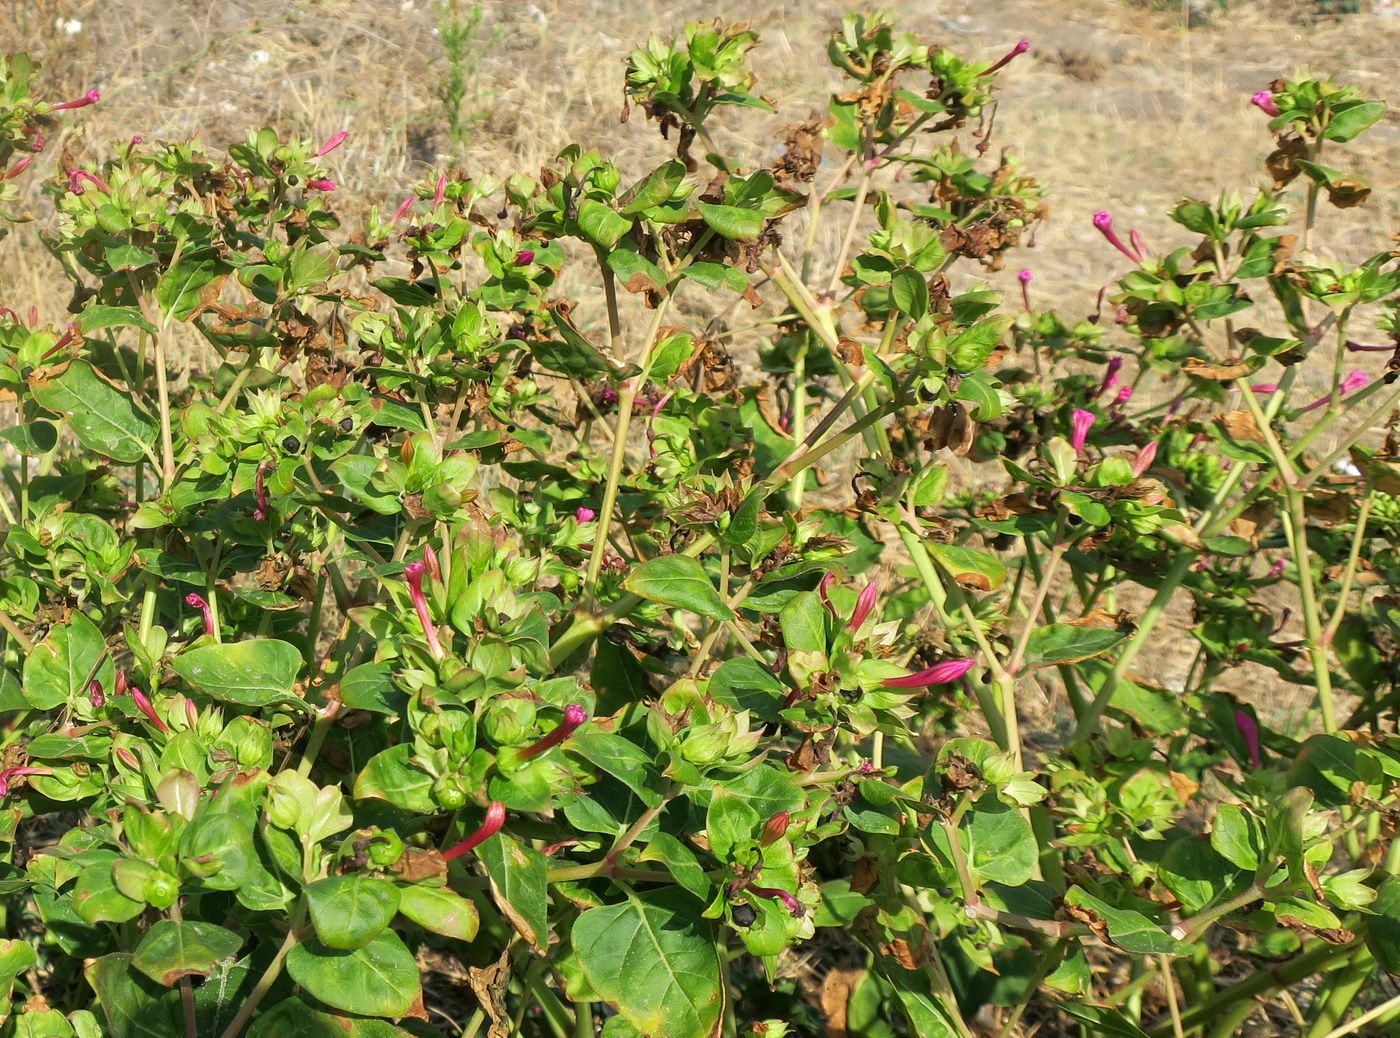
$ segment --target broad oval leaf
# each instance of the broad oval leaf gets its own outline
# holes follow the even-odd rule
[[[386,930],[366,946],[348,951],[332,949],[313,939],[297,944],[287,956],[286,969],[293,980],[319,1001],[335,1009],[367,1016],[400,1017],[408,1012],[421,993],[419,973],[413,956],[394,932]]]
[[[132,958],[131,965],[163,986],[170,987],[186,976],[208,976],[219,962],[237,952],[243,941],[236,934],[218,925],[195,920],[179,922],[163,918],[153,925],[140,941]]]
[[[1102,655],[1128,637],[1128,632],[1115,627],[1083,627],[1065,623],[1057,623],[1037,628],[1030,634],[1025,655],[1025,665],[1027,669],[1078,662]]]
[[[343,950],[361,948],[373,941],[391,922],[399,907],[400,891],[387,880],[361,875],[342,875],[321,880],[307,886],[304,891],[311,919],[319,940],[329,948]]]
[[[398,911],[404,916],[431,932],[465,941],[474,941],[479,927],[479,911],[474,903],[446,888],[415,884],[399,888],[400,897]]]
[[[279,1003],[259,1016],[247,1032],[247,1038],[375,1038],[411,1038],[410,1033],[384,1020],[342,1016],[309,1006],[302,999],[290,998]]]
[[[155,442],[157,431],[155,422],[135,409],[130,394],[118,389],[97,374],[94,368],[85,361],[75,360],[58,377],[33,385],[33,396],[44,409],[66,416],[75,435],[85,447],[118,462],[133,463],[145,458]]]
[[[95,678],[103,682],[103,688],[111,688],[115,679],[114,665],[106,654],[105,642],[99,629],[83,613],[74,613],[68,623],[52,628],[45,640],[33,649],[24,660],[22,694],[29,705],[37,709],[45,710],[66,704],[72,696],[86,693],[90,681]]]
[[[171,662],[172,669],[195,689],[219,700],[245,706],[257,707],[292,698],[297,676],[302,666],[302,655],[294,645],[275,639],[255,638],[235,643],[203,646],[183,652]]]
[[[682,608],[713,620],[730,620],[735,616],[721,598],[701,564],[695,559],[682,555],[668,555],[650,559],[634,569],[623,582],[626,590],[644,599],[665,605]]]

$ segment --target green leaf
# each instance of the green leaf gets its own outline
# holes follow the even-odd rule
[[[973,807],[966,828],[968,839],[968,859],[973,872],[984,882],[996,882],[1011,887],[1023,885],[1033,876],[1038,856],[1038,845],[1030,826],[1021,812],[1002,803],[993,796],[985,796]]]
[[[37,953],[29,944],[22,940],[0,939],[0,1024],[5,1020],[11,1004],[10,1000],[14,982],[20,974],[35,966],[38,960]]]
[[[670,160],[654,170],[624,193],[620,212],[626,215],[635,215],[671,200],[686,174],[685,166],[677,160]]]
[[[245,706],[257,707],[294,698],[294,687],[303,662],[300,651],[289,643],[273,639],[255,638],[239,642],[205,646],[186,651],[172,661],[171,668],[195,689],[219,700]]]
[[[628,292],[635,293],[660,290],[666,286],[667,278],[663,271],[648,259],[629,249],[615,249],[607,255],[607,264]]]
[[[1025,662],[1026,669],[1078,662],[1102,655],[1127,638],[1127,633],[1115,627],[1082,627],[1060,622],[1035,629],[1028,640]]]
[[[1210,835],[1211,847],[1225,859],[1242,870],[1253,872],[1259,868],[1265,849],[1264,832],[1259,822],[1241,806],[1229,803],[1223,803],[1218,806]]]
[[[412,763],[413,747],[405,742],[390,748],[372,757],[356,777],[353,794],[355,799],[381,799],[417,814],[432,814],[436,809],[436,803],[432,796],[433,776]]]
[[[688,610],[710,619],[721,620],[733,620],[733,613],[720,597],[699,561],[687,556],[673,554],[650,559],[633,569],[624,580],[624,589],[644,599]]]
[[[927,314],[930,300],[927,284],[920,272],[906,265],[894,273],[891,285],[891,296],[895,305],[900,312],[916,320],[921,319]]]
[[[233,932],[215,924],[193,920],[182,922],[163,919],[155,923],[139,942],[130,964],[161,985],[171,988],[183,976],[209,976],[218,962],[235,954],[243,941]]]
[[[1379,886],[1377,899],[1368,907],[1374,914],[1369,917],[1366,929],[1366,941],[1381,966],[1389,973],[1400,975],[1400,877],[1390,876]]]
[[[475,939],[479,926],[479,913],[476,904],[445,888],[414,884],[399,888],[400,896],[398,911],[403,915],[428,931],[468,942]]]
[[[497,906],[520,934],[541,952],[548,946],[548,862],[542,853],[526,846],[504,832],[478,846],[476,853],[486,868],[492,884],[492,890]]]
[[[643,1034],[676,1038],[710,1038],[718,1025],[724,1002],[718,960],[709,925],[700,920],[695,900],[676,890],[633,895],[623,903],[584,911],[573,925],[572,938],[575,953],[591,988]]]
[[[793,597],[778,613],[784,644],[789,651],[804,650],[824,654],[827,650],[826,629],[826,611],[818,595],[812,592],[801,592]]]
[[[207,255],[201,257],[191,256],[184,259],[161,276],[156,287],[156,298],[161,308],[167,315],[176,320],[185,321],[202,309],[202,291],[222,273],[222,266],[216,258]]]
[[[683,276],[711,289],[725,288],[738,293],[743,293],[750,285],[749,278],[741,269],[706,261],[694,263],[684,269]]]
[[[222,962],[211,971],[195,992],[195,1003],[199,1034],[221,1035],[245,1003],[253,987],[263,972],[251,970],[248,957],[234,962]]]
[[[926,547],[942,567],[962,586],[981,591],[994,591],[1003,584],[1007,573],[1005,565],[993,554],[959,545],[926,542]]]
[[[596,767],[617,779],[634,792],[647,807],[653,807],[661,802],[660,783],[654,774],[653,761],[638,745],[630,740],[590,725],[571,736],[570,748]]]
[[[734,206],[697,202],[697,208],[702,218],[709,227],[726,239],[737,240],[754,238],[762,233],[766,220],[765,213],[756,209],[746,209]]]
[[[110,1038],[181,1038],[185,1033],[179,993],[159,986],[131,969],[131,955],[115,952],[97,959],[87,965],[84,972],[106,1017]]]
[[[52,422],[42,419],[12,427],[0,432],[0,437],[14,445],[17,450],[32,457],[38,457],[53,449],[57,444],[57,428]]]
[[[286,969],[291,978],[319,1001],[332,1008],[367,1016],[401,1017],[411,1009],[421,992],[419,973],[413,956],[393,931],[385,930],[367,946],[347,951],[332,949],[313,939],[298,943],[287,956]]]
[[[1189,955],[1193,947],[1172,937],[1146,916],[1134,910],[1118,909],[1099,899],[1081,887],[1073,887],[1063,896],[1066,903],[1092,913],[1106,924],[1111,942],[1124,951],[1137,955],[1162,954],[1173,956]]]
[[[1332,118],[1323,134],[1324,138],[1332,141],[1345,142],[1353,139],[1384,116],[1386,108],[1384,103],[1377,101],[1362,102],[1358,101],[1336,106],[1333,110]]]
[[[67,704],[72,697],[85,694],[93,677],[102,681],[105,688],[110,688],[115,680],[115,668],[106,652],[105,641],[97,627],[83,613],[74,613],[67,624],[52,627],[45,640],[28,653],[24,663],[22,688],[24,698],[34,709],[47,710]]]
[[[708,901],[714,886],[702,867],[696,854],[676,837],[668,833],[657,832],[639,856],[639,862],[659,862],[667,868],[680,886],[702,901]]]
[[[341,681],[339,694],[341,703],[347,708],[395,716],[399,715],[407,701],[407,695],[395,686],[391,678],[392,669],[388,663],[382,664],[363,664],[352,669]]]
[[[141,329],[152,335],[158,335],[158,329],[135,308],[115,306],[90,306],[77,316],[76,322],[80,331],[86,335],[109,328],[134,327]]]
[[[360,948],[370,943],[389,925],[399,908],[400,892],[390,881],[358,874],[327,878],[308,885],[304,891],[311,919],[320,941],[329,948],[343,950]]]
[[[953,393],[954,398],[967,404],[973,418],[977,421],[985,423],[993,421],[1004,413],[1005,409],[997,380],[985,371],[977,371],[962,377]]]
[[[118,462],[133,463],[144,458],[155,442],[157,431],[156,423],[135,409],[130,393],[119,390],[96,373],[94,368],[85,361],[75,360],[58,377],[33,386],[34,399],[45,409],[66,416],[75,436],[88,449]]]
[[[1108,1008],[1066,1001],[1059,1004],[1066,1014],[1086,1025],[1080,1030],[1083,1034],[1107,1038],[1148,1038],[1147,1033],[1118,1011]]]
[[[340,1038],[411,1038],[411,1033],[384,1020],[342,1016],[311,1007],[298,998],[288,998],[259,1016],[247,1032],[246,1038]]]
[[[606,204],[592,199],[586,199],[579,206],[577,222],[582,236],[593,244],[606,251],[612,250],[619,240],[631,229],[633,221],[620,215]]]
[[[1162,855],[1158,865],[1159,877],[1188,913],[1198,913],[1228,890],[1239,874],[1237,868],[1211,846],[1211,841],[1206,837],[1188,837],[1174,840]]]

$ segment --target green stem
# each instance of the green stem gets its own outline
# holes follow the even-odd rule
[[[287,935],[262,976],[220,1038],[238,1038],[255,1011],[280,976],[287,956],[300,940],[299,932],[306,916],[306,903],[303,897],[299,902]]]
[[[1362,947],[1351,962],[1330,974],[1314,1002],[1315,1012],[1306,1038],[1320,1038],[1340,1024],[1357,995],[1375,971],[1376,961],[1369,949]]]

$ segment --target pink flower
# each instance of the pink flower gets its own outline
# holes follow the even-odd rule
[[[1122,356],[1114,356],[1107,362],[1104,375],[1099,386],[1094,393],[1095,400],[1104,393],[1114,388],[1120,380],[1119,374],[1124,362]]]
[[[149,698],[137,687],[133,685],[130,690],[134,703],[158,731],[169,734],[170,730],[164,721],[157,715]]]
[[[84,193],[84,183],[90,183],[102,192],[111,194],[112,189],[103,179],[87,170],[77,169],[69,169],[69,189],[72,193],[80,195]]]
[[[46,361],[50,357],[75,341],[81,342],[81,335],[75,323],[69,323],[64,333],[41,357],[41,361]]]
[[[433,201],[433,207],[435,208],[441,204],[445,197],[445,192],[447,181],[447,175],[442,173],[436,183]]]
[[[9,795],[11,780],[22,777],[31,776],[52,775],[51,769],[40,767],[29,767],[13,767],[0,771],[0,799]]]
[[[1286,559],[1280,558],[1274,561],[1270,566],[1267,575],[1270,578],[1278,578],[1282,576],[1286,568]]]
[[[1113,407],[1117,408],[1121,408],[1127,404],[1131,399],[1133,394],[1133,387],[1130,385],[1124,385],[1119,390],[1114,400]]]
[[[1096,212],[1092,219],[1093,225],[1102,233],[1106,240],[1128,258],[1136,263],[1140,263],[1142,258],[1129,249],[1117,235],[1113,228],[1112,217],[1111,213],[1105,210]]]
[[[1271,92],[1267,90],[1262,90],[1251,96],[1251,103],[1272,117],[1279,116],[1281,112]]]
[[[202,610],[206,635],[212,638],[217,638],[217,630],[213,610],[209,603],[198,593],[192,592],[187,595],[185,600],[187,605]]]
[[[1146,258],[1147,250],[1142,236],[1136,228],[1129,230],[1129,240],[1135,253],[1141,258]]]
[[[1140,477],[1150,468],[1154,461],[1159,447],[1158,441],[1152,441],[1139,450],[1132,464],[1132,472],[1135,477]]]
[[[528,266],[534,261],[535,253],[533,249],[522,249],[517,254],[514,261],[516,266]]]
[[[1262,758],[1260,748],[1259,728],[1257,722],[1250,713],[1242,709],[1236,709],[1235,714],[1235,724],[1246,745],[1252,766],[1257,769],[1262,766]]]
[[[120,696],[127,692],[129,687],[127,675],[124,669],[119,669],[117,675],[114,687],[114,695]]]
[[[986,70],[983,75],[995,73],[1008,64],[1017,57],[1030,49],[1031,43],[1029,39],[1023,38],[1017,42],[1011,50]]]
[[[758,896],[781,901],[793,917],[798,918],[802,917],[805,913],[804,905],[793,895],[780,889],[768,888],[751,884],[746,888]]]
[[[423,588],[423,578],[426,571],[425,563],[416,561],[407,564],[404,568],[404,576],[409,586],[411,598],[428,642],[430,650],[435,659],[441,660],[445,658],[445,653],[440,644],[436,629],[432,622]]]
[[[858,631],[868,617],[877,602],[879,593],[877,584],[871,580],[861,591],[849,622],[849,627],[852,632]]]
[[[307,181],[306,187],[311,190],[316,190],[326,192],[330,192],[336,190],[336,184],[332,181],[328,179],[313,179]]]
[[[89,686],[89,695],[91,704],[94,709],[102,709],[105,705],[105,694],[100,680],[93,679]]]
[[[52,105],[50,110],[55,111],[79,109],[98,103],[100,99],[100,92],[93,88],[80,98]]]
[[[22,173],[32,162],[32,155],[26,155],[15,163],[4,175],[0,180],[9,180],[13,179]]]
[[[396,211],[393,220],[394,223],[398,223],[411,212],[415,200],[413,196],[408,196],[400,205]]]
[[[252,514],[254,519],[258,521],[265,521],[270,511],[270,506],[265,485],[265,472],[272,464],[269,460],[260,463],[256,473],[255,488],[257,504]]]
[[[576,510],[575,516],[577,521],[581,524],[591,522],[596,518],[596,511],[586,506],[579,506]]]
[[[319,150],[314,153],[312,157],[322,157],[337,148],[348,138],[348,131],[338,131],[328,138]]]
[[[1028,311],[1031,309],[1028,286],[1034,276],[1032,271],[1028,269],[1021,269],[1017,275],[1022,296],[1024,309]]]
[[[821,579],[818,585],[817,591],[823,604],[830,614],[835,618],[836,612],[828,594],[829,588],[835,583],[836,578],[834,573],[828,572]]]
[[[484,821],[479,828],[463,840],[442,854],[444,861],[450,861],[470,851],[494,835],[502,828],[506,818],[506,809],[500,801],[492,801],[487,808]]]
[[[519,753],[520,759],[530,759],[547,751],[565,740],[580,726],[588,720],[588,713],[586,708],[578,704],[571,704],[565,708],[562,722],[545,736]]]
[[[1368,384],[1371,377],[1361,370],[1353,370],[1344,377],[1339,386],[1340,395],[1344,396],[1362,388]],[[1301,408],[1299,414],[1306,413],[1329,404],[1333,401],[1333,395],[1329,393],[1322,396]]]
[[[962,677],[977,664],[974,658],[946,660],[918,672],[900,677],[883,680],[882,685],[887,688],[922,688],[948,684]]]
[[[191,700],[185,699],[185,712],[187,721],[189,728],[193,729],[197,727],[198,719],[198,714],[196,704]]]
[[[1089,431],[1096,421],[1096,416],[1093,412],[1083,409],[1074,409],[1072,416],[1072,429],[1071,444],[1077,456],[1082,455]]]
[[[1278,387],[1278,383],[1262,383],[1251,386],[1252,392],[1257,395],[1266,395],[1271,394],[1277,391]]]

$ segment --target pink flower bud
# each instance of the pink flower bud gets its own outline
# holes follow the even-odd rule
[[[817,590],[820,598],[823,604],[830,614],[834,617],[836,616],[836,611],[829,597],[829,588],[835,583],[836,578],[834,573],[828,572],[820,580]]]
[[[254,519],[258,521],[265,521],[270,513],[270,506],[265,485],[265,472],[273,464],[269,461],[264,461],[258,465],[255,480],[255,490],[257,504],[252,514]]]
[[[447,181],[447,177],[444,172],[437,180],[433,200],[433,207],[436,208],[444,201]]]
[[[2,180],[10,180],[21,174],[32,163],[32,155],[26,155],[15,163],[3,176]]]
[[[768,846],[783,838],[786,834],[790,823],[790,811],[781,811],[770,818],[765,824],[760,837],[760,846]]]
[[[751,884],[746,888],[759,897],[780,900],[793,917],[799,918],[805,914],[805,908],[795,896],[785,891],[773,888],[767,888]]]
[[[528,266],[534,261],[535,253],[533,249],[522,249],[517,254],[514,261],[516,266]]]
[[[430,544],[425,544],[423,550],[423,556],[428,575],[435,580],[441,580],[441,569],[439,560],[436,552]]]
[[[1011,50],[985,71],[983,75],[995,73],[1004,67],[1017,57],[1030,49],[1031,43],[1028,39],[1023,38],[1017,42]]]
[[[125,747],[118,747],[113,751],[113,755],[131,770],[140,772],[141,768],[140,761],[130,749]]]
[[[1071,444],[1077,456],[1081,456],[1084,449],[1089,431],[1096,421],[1096,415],[1090,411],[1082,409],[1074,409],[1072,416],[1072,427]]]
[[[423,588],[423,579],[427,566],[422,562],[410,562],[404,568],[404,576],[410,590],[410,595],[433,656],[439,660],[444,659],[446,655],[439,642],[437,632],[431,618]]]
[[[336,185],[333,181],[326,179],[313,179],[306,182],[307,189],[328,192],[336,191]]]
[[[1098,211],[1093,216],[1092,220],[1093,224],[1103,235],[1108,242],[1130,260],[1136,263],[1141,262],[1141,257],[1137,255],[1126,246],[1114,231],[1111,212],[1106,211]]]
[[[580,524],[591,522],[596,518],[596,511],[586,506],[579,506],[576,510],[575,515],[576,519]]]
[[[192,592],[185,597],[186,604],[192,607],[200,609],[203,614],[206,635],[212,638],[217,638],[217,630],[213,610],[209,603],[198,593]]]
[[[1028,269],[1021,269],[1017,275],[1022,296],[1024,309],[1028,311],[1032,309],[1029,298],[1029,284],[1033,278],[1033,272]]]
[[[883,686],[889,688],[922,688],[948,684],[962,677],[977,664],[974,658],[946,660],[918,672],[901,677],[887,679],[882,682]]]
[[[1236,709],[1235,714],[1235,724],[1245,743],[1250,758],[1251,764],[1256,769],[1262,766],[1262,757],[1260,749],[1260,742],[1259,729],[1257,722],[1251,714],[1242,709]]]
[[[1146,257],[1147,251],[1142,235],[1135,228],[1129,230],[1129,240],[1135,253],[1140,260]]]
[[[134,703],[158,731],[169,734],[170,730],[164,721],[157,715],[149,698],[136,686],[131,686],[130,690]]]
[[[1345,395],[1365,387],[1370,382],[1370,377],[1366,372],[1359,370],[1353,370],[1344,377],[1340,385],[1340,392]]]
[[[105,705],[105,694],[101,682],[95,679],[89,684],[89,695],[91,704],[94,709],[102,709]]]
[[[1267,90],[1262,90],[1251,96],[1251,103],[1271,117],[1275,117],[1282,114],[1271,92]]]
[[[51,111],[71,110],[86,107],[98,103],[100,99],[100,92],[93,88],[80,98],[52,105]]]
[[[126,693],[129,687],[127,675],[124,669],[118,669],[116,680],[114,687],[114,695],[120,696]]]
[[[393,223],[398,223],[411,212],[415,200],[413,196],[408,196],[400,205],[396,211],[393,219]]]
[[[1114,355],[1106,364],[1104,376],[1094,394],[1095,399],[1116,386],[1120,379],[1119,373],[1123,365],[1123,357]]]
[[[45,361],[53,355],[76,341],[81,342],[81,336],[76,323],[68,323],[64,333],[41,357],[41,361]]]
[[[1132,385],[1123,385],[1119,390],[1115,397],[1113,407],[1120,408],[1126,405],[1131,399],[1134,391]]]
[[[873,609],[878,599],[879,592],[876,582],[870,581],[860,592],[856,605],[849,622],[849,628],[853,633],[859,630]]]
[[[1276,579],[1282,576],[1286,568],[1286,559],[1280,558],[1274,561],[1270,566],[1267,575],[1269,578]]]
[[[506,818],[506,809],[500,801],[492,801],[487,808],[484,821],[479,828],[463,840],[442,854],[444,861],[450,861],[470,851],[494,835],[502,828]]]
[[[1132,464],[1132,470],[1134,477],[1140,477],[1150,468],[1154,461],[1159,447],[1158,441],[1152,441],[1139,450]]]
[[[198,719],[198,713],[196,705],[192,700],[185,699],[185,713],[189,728],[193,729],[197,727]]]
[[[545,736],[519,753],[520,759],[530,759],[547,751],[565,740],[580,726],[588,720],[588,711],[581,705],[573,704],[565,707],[563,719],[560,724]]]
[[[338,131],[328,138],[318,151],[314,152],[312,157],[322,157],[339,147],[348,137],[348,131]]]

